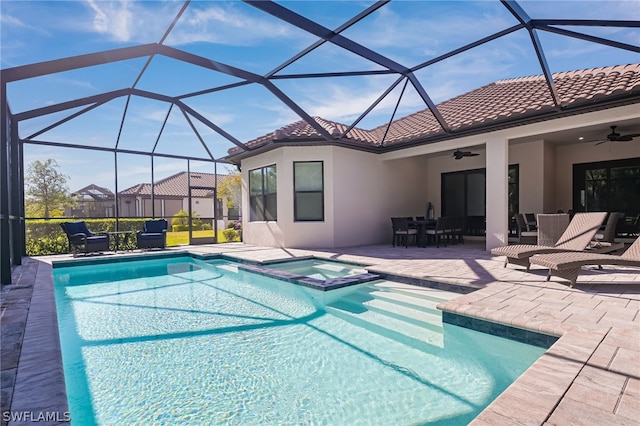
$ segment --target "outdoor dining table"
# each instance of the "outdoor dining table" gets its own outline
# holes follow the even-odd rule
[[[426,230],[429,229],[435,229],[436,223],[436,219],[428,219],[424,220],[409,220],[409,226],[416,227],[418,230],[417,239],[416,243],[418,247],[426,247],[427,243]]]

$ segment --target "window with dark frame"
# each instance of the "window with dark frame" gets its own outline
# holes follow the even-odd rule
[[[466,232],[472,235],[483,235],[485,231],[486,202],[485,198],[486,190],[486,168],[443,173],[441,174],[441,192],[442,216],[463,216],[467,218],[467,228]],[[508,172],[508,201],[509,217],[512,218],[519,208],[519,165],[509,165]]]
[[[249,193],[250,221],[277,221],[277,176],[276,165],[271,165],[265,167],[249,171]]]
[[[519,163],[514,165],[510,165],[508,169],[508,204],[509,226],[510,232],[517,233],[517,226],[515,220],[515,214],[519,212]]]
[[[294,162],[294,221],[324,221],[324,192],[323,161],[306,161],[304,162]]]
[[[573,164],[573,208],[574,212],[595,211],[621,212],[630,217],[634,217],[640,214],[640,197],[638,197],[638,188],[640,188],[640,158],[629,158],[631,159],[613,160],[601,162]]]

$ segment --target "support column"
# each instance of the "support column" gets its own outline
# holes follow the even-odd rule
[[[12,235],[10,231],[10,219],[11,213],[9,208],[10,180],[9,147],[11,134],[10,129],[9,111],[6,101],[6,84],[3,82],[0,88],[0,107],[2,108],[0,116],[0,223],[0,284],[11,284],[11,269],[13,261],[12,244]]]
[[[9,186],[11,190],[9,202],[10,206],[10,215],[14,219],[10,221],[12,240],[13,265],[22,265],[22,256],[26,255],[26,227],[24,209],[24,188],[23,157],[23,147],[19,139],[17,123],[12,120],[10,142],[10,155],[9,160],[10,168],[10,179]]]
[[[486,250],[506,245],[508,244],[508,140],[506,139],[487,140],[486,147]]]

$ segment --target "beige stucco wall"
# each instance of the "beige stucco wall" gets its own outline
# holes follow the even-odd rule
[[[415,158],[384,162],[374,154],[331,146],[317,147],[282,147],[242,161],[243,185],[247,185],[249,170],[275,164],[277,168],[278,213],[277,222],[249,222],[249,198],[247,188],[243,188],[243,210],[245,214],[243,238],[246,243],[266,246],[312,248],[352,246],[391,242],[391,216],[422,215],[426,208],[425,190],[427,185],[423,162]],[[324,161],[325,218],[323,222],[294,222],[293,161]]]
[[[213,198],[204,198],[192,197],[192,202],[193,212],[200,217],[206,218],[210,218],[214,217],[214,205]],[[185,211],[189,211],[189,199],[186,197],[180,201],[181,200],[176,200],[181,209]],[[171,212],[174,210],[169,208],[170,202],[175,200],[167,200],[165,207],[167,213]]]
[[[545,166],[550,159],[546,157],[545,143],[541,140],[531,142],[518,144],[514,144],[509,147],[509,165],[519,164],[519,209],[521,213],[543,213],[545,209],[544,203],[545,185]]]
[[[543,201],[542,210],[535,213],[556,213],[560,209],[566,212],[571,208],[558,205],[555,201],[556,199],[556,175],[557,159],[556,150],[557,146],[545,143],[543,147],[544,169],[543,176],[544,180],[543,185]]]
[[[337,247],[391,242],[391,216],[413,216],[424,215],[426,210],[426,176],[424,164],[419,158],[413,158],[383,162],[378,155],[334,147],[334,198],[341,201],[334,202],[335,242]]]

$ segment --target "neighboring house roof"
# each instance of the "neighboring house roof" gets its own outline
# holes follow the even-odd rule
[[[452,133],[446,133],[428,108],[387,124],[368,130],[353,128],[344,137],[330,143],[341,145],[380,150],[441,140],[445,138],[485,130],[489,128],[514,126],[531,119],[539,120],[556,118],[591,106],[597,101],[596,109],[606,109],[612,104],[602,103],[605,99],[614,102],[628,102],[632,97],[636,102],[640,95],[640,64],[630,64],[552,74],[560,105],[555,106],[544,76],[540,75],[497,81],[438,104],[437,108],[450,128]],[[301,120],[245,143],[251,150],[275,143],[293,143],[300,142],[324,144],[329,143],[312,126]],[[337,138],[348,129],[347,125],[317,117],[313,117],[329,134]],[[244,157],[252,155],[237,148],[229,149],[229,157],[239,156]]]
[[[114,198],[114,193],[107,188],[101,187],[94,184],[91,184],[74,192],[73,195],[84,198],[90,198],[97,201],[105,200],[109,200]]]
[[[153,187],[155,197],[175,197],[180,198],[188,196],[188,179],[187,172],[180,172],[156,182]],[[221,180],[228,175],[192,172],[190,173],[191,181],[191,186],[198,186],[211,188],[218,186]],[[119,192],[119,195],[146,196],[150,196],[152,187],[151,183],[140,183]],[[213,194],[213,190],[203,189],[192,189],[192,196],[197,197],[211,197]]]

